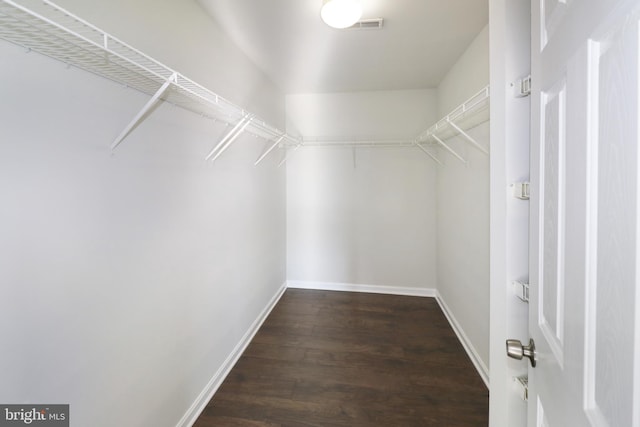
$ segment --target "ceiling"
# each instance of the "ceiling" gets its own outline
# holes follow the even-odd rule
[[[197,0],[235,43],[286,93],[315,93],[433,88],[437,86],[446,73],[488,22],[488,0],[363,0],[364,10],[363,19],[384,17],[384,25],[382,30],[336,30],[325,25],[320,18],[321,0]]]

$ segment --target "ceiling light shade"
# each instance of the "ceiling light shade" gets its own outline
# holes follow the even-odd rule
[[[323,5],[321,11],[321,16],[324,22],[328,25],[335,28],[346,28],[355,24],[362,17],[362,7],[361,0],[323,0]]]

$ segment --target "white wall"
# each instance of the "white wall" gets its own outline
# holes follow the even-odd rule
[[[375,149],[359,148],[355,151],[345,148],[310,147],[299,149],[287,163],[287,279],[293,281],[342,283],[353,284],[426,288],[435,288],[435,245],[436,241],[435,218],[435,165],[429,158],[415,148]],[[413,137],[435,119],[435,92],[430,90],[410,91],[291,95],[287,97],[287,129],[320,137],[352,136],[386,138],[402,135]]]
[[[487,25],[476,37],[454,65],[447,73],[439,85],[437,92],[438,114],[441,117],[449,113],[460,104],[489,84],[489,26]]]
[[[489,158],[458,136],[446,141],[469,162],[467,167],[441,148],[440,154],[447,164],[437,169],[437,280],[439,293],[455,317],[480,361],[482,369],[487,370],[489,358]],[[477,37],[443,80],[438,89],[438,109],[441,115],[445,115],[489,83],[488,26]],[[488,122],[467,131],[484,147],[489,147],[489,126]]]
[[[296,132],[308,137],[342,138],[347,137],[365,139],[369,138],[388,139],[401,137],[412,139],[436,119],[436,90],[401,90],[392,91],[303,94],[290,94],[286,95],[287,130],[292,133]]]
[[[203,160],[206,154],[227,128],[175,107],[161,105],[111,154],[108,146],[149,97],[106,80],[5,43],[0,42],[0,102],[0,332],[3,342],[0,358],[0,401],[7,403],[70,403],[72,426],[175,426],[192,404],[285,280],[285,171],[275,167],[275,156],[254,169],[253,164],[267,142],[242,136],[214,165]],[[218,33],[198,17],[190,2],[164,1],[161,7],[151,7],[151,3],[62,1],[122,32],[153,47],[160,28],[172,13],[178,18],[165,28],[168,33],[213,36],[201,43],[215,42]],[[209,61],[197,73],[221,78],[228,96],[240,101],[250,97],[265,115],[279,116],[285,99],[274,89],[245,93],[243,87],[269,87],[247,60],[235,55],[227,63],[226,80]],[[184,59],[189,76],[201,58],[172,44],[162,50],[179,70]],[[139,19],[138,34],[122,13],[125,9]],[[232,70],[248,80],[232,77]]]

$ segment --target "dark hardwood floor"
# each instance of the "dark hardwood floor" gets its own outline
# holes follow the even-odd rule
[[[195,427],[226,426],[323,426],[488,426],[488,391],[434,299],[357,293],[298,290],[289,289],[285,293],[232,371],[196,422]]]

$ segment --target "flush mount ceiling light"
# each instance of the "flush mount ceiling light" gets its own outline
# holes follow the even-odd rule
[[[321,11],[321,17],[326,24],[332,27],[341,29],[349,27],[355,24],[362,17],[362,7],[361,0],[323,0],[323,5]]]

